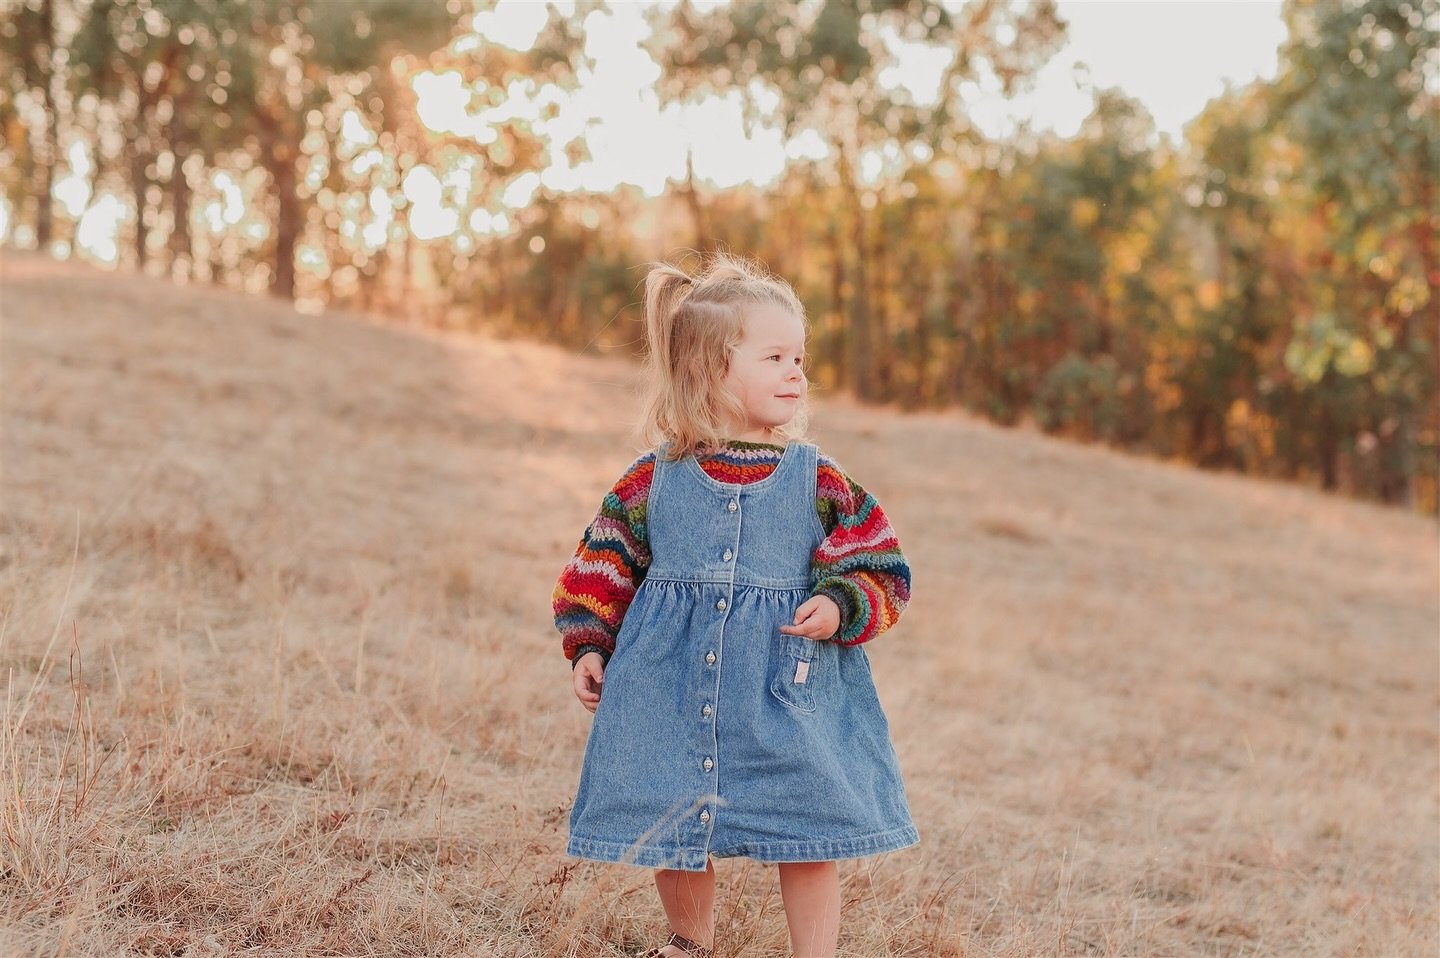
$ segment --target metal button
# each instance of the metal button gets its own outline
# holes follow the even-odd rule
[[[700,812],[699,818],[702,823],[708,823],[710,819],[710,814],[707,809]]]
[[[722,598],[717,601],[716,606],[717,609],[722,611],[726,609],[727,605],[726,599]]]
[[[713,710],[711,706],[708,704],[702,707],[702,716],[708,717],[712,714]]]
[[[738,503],[733,499],[728,502],[727,508],[731,512],[735,512],[738,508]]]
[[[717,657],[713,651],[708,651],[705,657],[706,663],[713,665],[715,662]]]
[[[712,770],[714,764],[712,760],[708,757],[703,760],[703,767],[706,772]]]
[[[723,555],[723,560],[729,562],[733,557],[733,551],[727,548]]]

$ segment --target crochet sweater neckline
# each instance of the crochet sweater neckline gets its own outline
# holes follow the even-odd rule
[[[782,450],[786,448],[785,444],[757,441],[734,439],[723,439],[721,450],[726,449],[746,450],[751,449]]]

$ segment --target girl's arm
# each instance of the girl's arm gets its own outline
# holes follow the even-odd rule
[[[812,556],[812,593],[829,596],[841,609],[841,625],[833,641],[843,645],[855,645],[868,641],[893,626],[910,600],[911,573],[895,532],[879,503],[827,456],[821,454],[817,474],[817,511],[827,535]]]
[[[615,639],[626,611],[646,573],[651,560],[646,523],[646,505],[654,464],[654,454],[649,452],[635,461],[609,491],[561,574],[551,596],[556,627],[563,636],[563,652],[573,665],[587,651],[599,651],[606,664],[615,647]]]

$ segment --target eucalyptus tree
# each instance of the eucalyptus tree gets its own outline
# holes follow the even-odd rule
[[[150,255],[150,230],[158,223],[160,195],[167,184],[171,202],[168,244],[173,264],[186,269],[193,255],[189,225],[191,188],[185,171],[194,154],[202,167],[228,142],[231,112],[226,105],[229,76],[226,48],[236,37],[221,0],[80,0],[81,24],[69,46],[70,71],[67,79],[72,99],[86,108],[95,168],[93,178],[98,188],[113,164],[128,187],[134,207],[133,250],[137,266],[143,269]]]
[[[658,20],[653,45],[662,68],[661,97],[672,102],[737,89],[753,122],[774,117],[787,140],[808,130],[825,145],[826,178],[835,181],[841,204],[832,252],[837,289],[843,291],[844,378],[862,397],[871,398],[876,390],[875,357],[889,336],[873,328],[872,266],[875,248],[869,212],[877,204],[873,178],[861,167],[890,152],[901,164],[945,156],[969,162],[984,140],[968,120],[963,85],[990,76],[1008,95],[1024,85],[1063,40],[1063,27],[1051,0],[1021,5],[992,0],[979,0],[954,13],[939,0],[820,0],[733,4],[703,13],[684,0]],[[901,59],[919,54],[951,54],[939,72],[934,98],[917,95],[890,75]]]
[[[307,116],[322,105],[329,93],[325,78],[334,74],[362,75],[381,90],[389,81],[390,60],[403,51],[433,51],[453,38],[460,3],[415,3],[408,0],[345,0],[341,2],[309,2],[290,0],[235,0],[237,18],[243,22],[236,55],[234,99],[246,103],[240,127],[258,139],[262,162],[271,174],[275,201],[275,270],[270,289],[276,296],[293,297],[296,242],[303,225],[303,208],[298,190],[297,173]],[[383,111],[386,102],[379,94],[372,98],[372,110]]]
[[[305,219],[297,175],[307,120],[331,95],[330,77],[358,74],[377,86],[390,82],[389,61],[403,50],[431,51],[452,39],[462,2],[414,3],[394,0],[91,0],[88,18],[76,41],[76,55],[85,68],[79,79],[83,89],[119,105],[138,220],[137,248],[144,256],[146,213],[157,156],[174,156],[176,244],[189,245],[183,233],[188,216],[182,166],[193,145],[204,154],[223,148],[253,150],[268,176],[273,210],[270,287],[275,296],[294,296],[296,243]]]

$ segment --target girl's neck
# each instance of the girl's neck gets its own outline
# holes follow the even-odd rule
[[[775,430],[770,428],[758,428],[739,432],[732,432],[725,439],[729,442],[743,442],[773,445],[784,445],[783,441],[775,434]]]

